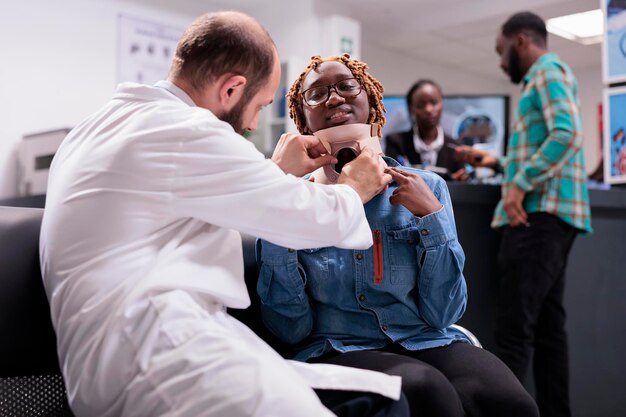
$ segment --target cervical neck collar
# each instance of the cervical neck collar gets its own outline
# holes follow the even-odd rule
[[[319,138],[329,154],[335,156],[338,160],[337,164],[331,165],[327,165],[317,170],[311,175],[315,180],[315,182],[327,184],[335,184],[344,165],[357,157],[363,149],[368,148],[372,150],[375,154],[382,155],[382,150],[380,144],[379,134],[380,128],[378,124],[351,124],[338,126],[316,131],[313,135]]]

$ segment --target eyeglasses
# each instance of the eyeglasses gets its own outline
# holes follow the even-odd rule
[[[318,106],[324,104],[329,98],[331,89],[335,90],[338,95],[344,98],[351,98],[360,94],[362,87],[358,79],[354,78],[347,78],[334,84],[310,88],[302,92],[303,100],[310,106]]]

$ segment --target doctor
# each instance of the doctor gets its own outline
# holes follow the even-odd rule
[[[332,416],[310,387],[363,391],[365,386],[394,399],[399,398],[399,378],[341,367],[313,368],[287,363],[243,324],[226,314],[226,307],[245,308],[250,302],[244,282],[239,230],[290,247],[334,246],[367,249],[373,242],[362,206],[391,181],[375,155],[366,153],[348,166],[335,186],[318,185],[295,178],[332,161],[314,138],[285,134],[269,161],[239,134],[256,128],[260,110],[272,101],[281,75],[276,48],[268,33],[254,19],[236,12],[202,15],[188,28],[179,43],[168,79],[153,86],[121,84],[109,103],[77,126],[67,137],[56,154],[51,170],[40,244],[42,271],[58,341],[59,359],[72,409],[77,416]],[[376,404],[371,404],[369,415],[376,415]]]

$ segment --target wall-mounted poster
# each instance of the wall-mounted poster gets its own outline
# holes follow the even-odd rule
[[[626,183],[626,87],[621,87],[605,90],[604,105],[604,142],[603,146],[604,150],[604,181],[607,183]]]
[[[118,82],[130,81],[145,84],[152,84],[166,78],[175,52],[177,43],[185,29],[169,26],[159,23],[120,14],[118,19],[119,29],[118,72]]]
[[[602,0],[604,20],[603,65],[603,77],[606,84],[618,83],[626,81],[626,1],[622,0]]]

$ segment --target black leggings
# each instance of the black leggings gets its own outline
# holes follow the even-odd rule
[[[410,417],[409,405],[406,397],[402,394],[400,399],[397,401],[376,394],[364,392],[326,390],[316,390],[315,391],[323,404],[338,417]]]
[[[335,352],[320,358],[313,359],[312,362],[336,364],[358,368],[374,370],[402,377],[402,390],[408,400],[412,416],[429,416],[446,417],[451,416],[492,417],[539,417],[536,404],[511,371],[496,357],[486,350],[463,343],[454,343],[448,346],[416,351],[409,351],[397,345],[390,346],[380,350],[355,351],[344,353]]]

